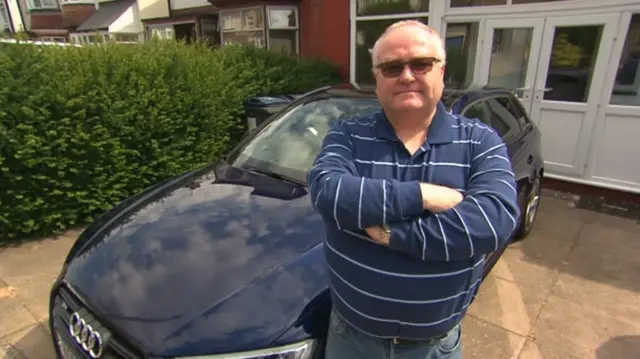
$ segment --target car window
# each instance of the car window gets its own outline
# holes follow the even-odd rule
[[[497,130],[502,138],[507,141],[513,137],[519,132],[520,128],[518,121],[514,116],[500,101],[500,99],[509,99],[503,96],[498,96],[486,100],[489,109],[492,126]]]
[[[380,109],[382,105],[374,98],[323,98],[301,104],[292,108],[285,114],[266,125],[238,151],[234,158],[229,160],[232,166],[240,167],[249,166],[276,173],[305,182],[307,173],[311,167],[321,149],[324,138],[337,120],[368,115]]]
[[[472,119],[476,118],[488,125],[492,126],[488,109],[484,101],[482,100],[473,103],[463,110],[461,114],[467,118]]]
[[[496,101],[498,101],[517,121],[521,125],[527,124],[527,118],[526,118],[524,110],[516,98],[509,97],[505,96],[496,97]]]

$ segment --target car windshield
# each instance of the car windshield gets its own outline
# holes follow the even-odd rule
[[[381,107],[377,99],[355,97],[351,98],[336,97],[332,98],[322,98],[303,103],[290,109],[284,114],[264,127],[247,142],[229,161],[231,166],[245,168],[291,179],[297,182],[306,184],[307,174],[321,149],[322,143],[327,133],[337,120],[351,118],[355,116],[365,116],[379,110]]]

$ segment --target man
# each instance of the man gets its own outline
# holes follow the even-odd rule
[[[377,96],[384,110],[374,115],[343,121],[335,125],[325,138],[322,150],[309,173],[309,180],[312,203],[326,223],[325,253],[329,270],[333,306],[326,350],[326,359],[391,358],[461,358],[461,321],[478,290],[485,256],[505,244],[516,226],[519,215],[515,180],[504,144],[495,131],[479,122],[449,114],[440,101],[444,85],[445,50],[442,39],[429,27],[417,21],[401,21],[389,27],[372,49]]]

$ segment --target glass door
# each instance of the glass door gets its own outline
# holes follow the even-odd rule
[[[487,20],[484,31],[480,63],[480,71],[478,76],[480,83],[498,87],[513,89],[529,112],[531,109],[536,73],[539,57],[539,50],[541,45],[543,28],[545,22],[543,18],[532,19]]]
[[[617,28],[618,14],[568,17],[550,17],[546,19],[539,56],[531,109],[532,120],[539,126],[543,137],[543,153],[547,169],[556,174],[579,176],[583,174],[602,90]]]

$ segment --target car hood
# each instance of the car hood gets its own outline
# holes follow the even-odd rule
[[[321,219],[314,211],[304,187],[225,166],[218,166],[160,186],[136,199],[136,203],[111,211],[85,232],[71,252],[64,279],[96,315],[112,326],[117,332],[139,344],[154,355],[168,356],[240,351],[267,346],[294,322],[307,303],[326,287],[325,270],[320,244],[324,229]]]

